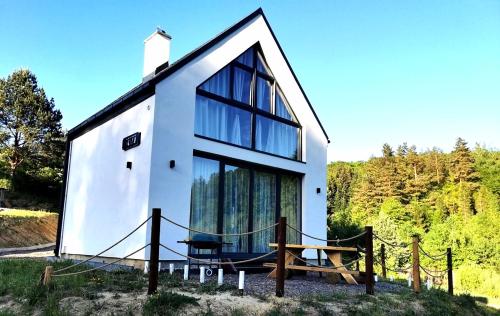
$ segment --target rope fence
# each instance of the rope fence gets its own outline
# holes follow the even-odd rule
[[[99,253],[85,260],[64,268],[57,270],[52,273],[57,273],[70,269],[88,262],[97,257],[108,251],[125,240],[138,230],[152,218],[152,216],[149,216],[148,218],[137,227],[128,234],[121,239]]]
[[[412,262],[407,268],[386,267],[386,260],[385,245],[395,248],[407,248],[410,244],[402,243],[391,243],[374,233],[371,226],[366,226],[364,231],[351,237],[335,239],[326,239],[311,235],[286,223],[286,217],[281,217],[277,223],[252,231],[239,233],[219,233],[207,232],[182,225],[162,215],[160,208],[154,208],[151,215],[139,225],[119,240],[99,253],[87,259],[63,268],[54,271],[52,266],[47,266],[42,276],[43,284],[47,285],[52,277],[74,276],[102,269],[118,263],[149,247],[149,278],[148,295],[157,292],[159,267],[159,253],[160,247],[172,253],[188,260],[188,268],[191,261],[211,266],[216,265],[220,267],[226,265],[232,266],[255,262],[276,255],[276,265],[264,265],[264,267],[275,267],[274,274],[276,278],[276,296],[280,297],[284,295],[285,269],[299,269],[293,265],[294,259],[306,264],[304,267],[314,268],[322,268],[323,272],[342,273],[339,269],[351,267],[354,263],[359,271],[359,262],[364,259],[366,294],[374,294],[374,283],[375,279],[373,268],[374,263],[381,265],[383,277],[386,278],[386,270],[398,273],[408,273],[412,271],[414,291],[418,293],[420,289],[420,268],[428,277],[441,278],[448,273],[448,292],[453,295],[452,257],[451,247],[446,252],[435,255],[431,255],[420,246],[418,236],[413,236],[412,253],[405,253],[401,256],[394,258],[399,262],[406,261],[412,258]],[[200,259],[175,250],[160,242],[160,229],[162,220],[187,231],[220,237],[246,236],[277,228],[277,250],[244,260],[223,262],[221,257],[218,261]],[[150,241],[145,245],[125,256],[99,266],[80,271],[65,273],[60,273],[89,262],[105,253],[118,245],[128,238],[146,224],[151,219]],[[316,246],[318,253],[318,264],[313,263],[288,250],[286,242],[287,228],[301,235],[315,240],[336,244],[349,241],[360,240],[361,244],[356,242],[354,248],[344,247],[332,248],[323,248]],[[346,263],[337,262],[327,265],[321,265],[321,259],[320,252],[322,248],[325,252],[329,249],[333,251],[351,251],[356,252],[356,258]],[[421,265],[419,261],[419,253],[436,262],[447,256],[447,268],[443,270],[432,270]],[[373,245],[374,238],[381,242],[380,257],[374,256]],[[293,260],[286,259],[286,252]],[[200,267],[200,271],[206,268]]]
[[[175,254],[190,260],[192,260],[209,265],[233,265],[251,262],[260,260],[273,254],[277,253],[277,250],[267,253],[263,255],[246,260],[226,262],[215,262],[201,259],[186,255],[185,255],[170,248],[162,244],[160,244],[161,247]]]
[[[447,252],[442,253],[437,255],[431,255],[426,252],[419,244],[418,247],[421,252],[426,256],[431,259],[435,261],[441,260],[441,258],[447,255]]]
[[[144,246],[131,253],[126,256],[100,266],[86,270],[71,273],[59,274],[52,274],[53,277],[57,277],[70,276],[77,275],[94,271],[99,270],[104,268],[122,261],[142,250],[151,245],[149,243]],[[63,270],[62,268],[61,270],[57,270],[59,271]]]
[[[373,236],[377,239],[383,243],[388,245],[394,248],[405,248],[409,246],[408,244],[404,243],[400,245],[399,245],[395,243],[391,243],[385,240],[380,237],[375,233],[373,233]]]
[[[302,235],[306,236],[313,239],[321,241],[338,243],[347,241],[354,240],[365,235],[366,233],[367,232],[363,232],[359,234],[348,238],[340,239],[324,239],[313,236],[303,232],[296,228],[288,224],[287,223],[287,227]]]
[[[218,233],[206,232],[195,229],[182,225],[171,220],[163,216],[161,218],[174,225],[189,231],[192,232],[209,235],[221,237],[240,236],[249,235],[257,233],[276,227],[279,223],[275,223],[269,226],[253,231],[249,232],[237,233]]]
[[[341,268],[346,268],[351,265],[355,263],[360,261],[360,260],[364,259],[364,256],[358,258],[347,263],[337,266],[333,264],[333,268],[331,268],[328,266],[322,266],[318,265],[308,262],[302,258],[290,252],[287,253],[289,254],[296,259],[304,263],[306,263],[306,267],[316,267],[320,268],[331,269],[333,273],[334,272],[337,273],[339,272],[335,270]]]

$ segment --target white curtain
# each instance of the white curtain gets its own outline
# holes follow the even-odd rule
[[[257,116],[256,137],[256,149],[282,156],[284,157],[296,159],[298,158],[298,128],[270,119],[261,116]]]
[[[202,96],[197,95],[196,99],[195,122],[195,134],[204,136],[242,146],[250,147],[251,130],[250,126],[251,122],[251,113]]]
[[[268,173],[256,171],[254,176],[253,197],[253,229],[256,230],[272,225],[276,220],[276,176]],[[270,229],[257,233],[253,234],[253,245],[252,249],[254,253],[264,253],[270,250],[268,244],[274,241],[274,229]]]
[[[201,87],[203,90],[228,98],[230,97],[230,67],[226,66],[221,70],[204,83]]]

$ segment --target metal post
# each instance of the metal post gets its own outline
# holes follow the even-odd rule
[[[451,295],[453,295],[453,280],[452,261],[452,255],[451,248],[447,248],[447,261],[448,279],[448,293]]]
[[[277,257],[276,280],[276,297],[283,297],[284,295],[285,268],[286,236],[286,217],[280,217],[278,227],[278,244]]]
[[[386,267],[385,258],[386,260],[385,253],[385,244],[382,243],[381,246],[381,250],[380,248],[381,254],[381,259],[382,271],[382,275],[385,280],[386,276]]]
[[[158,280],[159,248],[160,240],[161,208],[153,208],[152,213],[152,219],[150,245],[150,253],[149,272],[149,276],[148,295],[154,294],[157,290]]]
[[[373,230],[371,226],[365,226],[365,233],[366,231],[365,238],[366,249],[365,260],[365,276],[366,294],[374,295],[374,288],[373,265]]]
[[[413,240],[412,244],[413,246],[413,267],[412,271],[413,281],[413,288],[415,293],[420,293],[421,289],[420,271],[419,262],[419,249],[418,245],[419,243],[419,239],[418,235],[414,235],[416,236],[413,236]]]

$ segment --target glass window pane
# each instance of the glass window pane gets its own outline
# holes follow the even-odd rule
[[[195,121],[195,134],[204,136],[241,146],[247,147],[251,147],[251,113],[199,95],[196,96]]]
[[[226,66],[221,70],[199,87],[208,92],[210,92],[223,97],[229,98],[230,88],[229,90],[230,84],[230,67]]]
[[[275,223],[276,201],[276,176],[268,173],[255,171],[253,190],[253,229],[256,230],[267,227]],[[252,249],[254,253],[265,253],[270,251],[269,243],[274,241],[275,229],[270,229],[253,234],[253,244]]]
[[[271,92],[272,86],[270,82],[269,81],[259,77],[257,77],[257,85],[256,89],[257,97],[257,106],[258,108],[268,112],[272,111],[271,110]]]
[[[237,58],[237,61],[250,67],[253,67],[253,48],[250,48],[242,54]]]
[[[295,127],[270,119],[257,115],[256,122],[256,130],[255,145],[256,149],[281,156],[293,159],[298,159],[298,149],[299,129]]]
[[[248,169],[225,165],[224,192],[224,206],[223,229],[223,233],[228,234],[232,234],[248,232],[249,216],[249,190],[250,174]],[[224,237],[224,241],[230,245],[223,245],[223,252],[242,253],[248,253],[248,235],[242,236],[234,236]]]
[[[300,223],[301,193],[301,178],[297,176],[287,175],[283,175],[281,178],[280,202],[281,210],[281,216],[287,217],[287,224],[300,230],[301,230]],[[300,242],[300,238],[299,233],[291,229],[287,229],[287,238],[286,236],[287,243],[292,243],[297,244]]]
[[[275,108],[276,115],[278,116],[286,119],[295,121],[288,106],[284,100],[284,99],[280,90],[276,88]]]
[[[271,73],[269,70],[269,69],[264,61],[264,60],[260,54],[258,54],[257,63],[257,69],[258,71],[266,74],[271,75]]]
[[[250,104],[252,74],[249,72],[237,67],[234,67],[234,71],[233,94],[233,99],[247,104]]]
[[[191,206],[190,227],[197,230],[216,233],[217,231],[219,180],[219,162],[213,160],[197,157],[193,157],[193,169],[191,195]],[[190,239],[214,240],[214,236],[190,232]],[[210,251],[201,251],[197,253],[210,253]]]

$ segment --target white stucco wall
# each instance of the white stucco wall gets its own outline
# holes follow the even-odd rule
[[[184,225],[189,226],[191,180],[193,149],[199,150],[298,172],[305,174],[302,185],[302,227],[304,231],[326,239],[326,188],[327,140],[292,75],[262,17],[259,16],[245,25],[242,29],[191,62],[156,85],[156,102],[151,164],[150,207],[160,207],[166,216]],[[194,116],[196,87],[251,46],[257,42],[261,44],[266,60],[303,128],[303,159],[305,163],[297,162],[194,137]],[[163,243],[183,253],[187,253],[187,247],[176,242],[189,236],[186,231],[163,222],[161,239]],[[182,259],[161,248],[160,257],[164,260]],[[322,244],[305,236],[302,241],[307,244]],[[170,160],[176,160],[176,166],[173,170],[167,166]],[[317,254],[312,251],[304,254],[312,259]],[[321,194],[316,193],[317,187],[321,188]]]
[[[116,242],[146,219],[150,211],[148,200],[149,193],[151,152],[155,96],[152,96],[132,108],[75,139],[71,143],[71,152],[69,164],[62,237],[60,251],[70,254],[94,255]],[[122,257],[145,245],[149,239],[148,232],[149,225],[145,225],[121,244],[102,255],[109,257]],[[141,145],[123,152],[122,148],[122,139],[136,132],[141,132]],[[137,259],[147,258],[144,250],[131,257]],[[126,168],[126,161],[132,161],[132,170]]]

